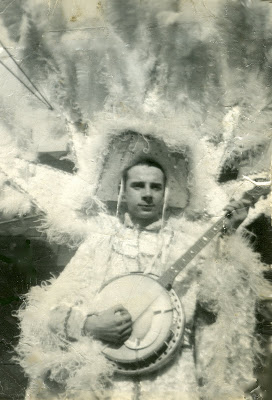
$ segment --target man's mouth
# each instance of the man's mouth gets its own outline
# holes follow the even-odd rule
[[[151,209],[155,206],[153,204],[149,205],[150,204],[139,204],[140,207],[144,209]]]

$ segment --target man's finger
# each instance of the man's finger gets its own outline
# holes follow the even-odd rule
[[[235,209],[248,208],[252,204],[251,200],[247,199],[242,199],[244,200],[236,201],[232,201],[223,209],[226,210]]]
[[[116,319],[116,321],[118,325],[122,325],[126,323],[130,323],[131,325],[131,316],[127,313],[124,315],[119,315],[119,314],[115,317]]]
[[[243,198],[241,201],[241,203],[245,205],[246,206],[250,206],[252,204],[252,200],[248,198]]]
[[[129,337],[131,335],[132,329],[130,328],[126,329],[122,334],[122,338],[127,337]]]
[[[122,333],[126,330],[129,329],[131,329],[132,325],[131,322],[127,322],[123,324],[118,326],[118,330],[121,334]]]
[[[129,339],[130,335],[128,335],[123,337],[122,336],[121,343],[124,343]]]
[[[127,312],[125,312],[120,315],[122,316],[120,316],[123,322],[131,322],[131,315]]]
[[[127,311],[124,307],[123,305],[119,304],[120,305],[116,305],[112,307],[112,310],[115,312],[113,313],[121,312],[119,313],[123,312],[127,312]]]
[[[240,205],[234,205],[230,204],[223,209],[229,211],[230,211],[242,208],[244,208],[244,206],[239,204]]]
[[[231,217],[236,215],[239,214],[243,213],[247,214],[248,207],[247,209],[247,207],[233,208],[233,209],[229,207],[227,208],[225,208],[226,213],[227,217]]]

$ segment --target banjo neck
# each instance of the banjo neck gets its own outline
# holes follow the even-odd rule
[[[222,232],[222,228],[224,228],[224,223],[228,215],[224,215],[210,228],[196,241],[194,245],[179,258],[157,281],[167,290],[171,290],[173,284],[176,277],[190,262],[218,233]],[[244,193],[242,198],[248,201],[249,206],[253,206],[258,201],[260,197],[269,195],[270,189],[270,182],[265,182],[259,183],[252,181],[256,186],[252,189]]]
[[[171,289],[175,279],[179,273],[183,270],[204,247],[220,232],[224,226],[224,222],[227,216],[223,216],[210,228],[206,231],[202,237],[196,241],[192,247],[187,250],[168,270],[157,280],[161,285],[168,290]]]

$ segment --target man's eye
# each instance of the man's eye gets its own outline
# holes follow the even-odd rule
[[[152,189],[156,191],[161,191],[162,190],[162,186],[160,185],[152,185],[151,188]]]
[[[141,189],[145,186],[143,184],[139,183],[134,183],[130,186],[134,189]]]

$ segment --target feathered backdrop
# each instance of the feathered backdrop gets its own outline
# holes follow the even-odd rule
[[[191,197],[187,211],[193,213],[218,213],[229,197],[239,194],[245,188],[240,179],[243,174],[268,178],[269,158],[269,146],[271,138],[271,99],[272,56],[270,46],[272,38],[271,4],[259,1],[220,1],[213,0],[194,2],[168,0],[143,2],[116,0],[103,2],[28,0],[17,2],[2,2],[1,33],[2,46],[0,55],[1,81],[0,107],[1,121],[1,182],[3,189],[0,202],[1,209],[5,214],[26,213],[34,203],[46,212],[56,206],[56,218],[65,203],[65,212],[72,212],[97,192],[104,165],[103,160],[109,151],[109,142],[112,136],[129,130],[161,138],[173,151],[187,146],[191,172],[189,185]],[[37,164],[37,153],[44,143],[50,142],[58,150],[66,142],[69,149],[69,158],[75,162],[76,174],[68,176],[57,170],[46,168]],[[223,185],[219,176],[226,170],[239,169],[238,177]],[[8,180],[14,186],[5,186]],[[31,202],[25,193],[32,195]]]
[[[102,230],[105,239],[111,237],[95,216],[105,213],[107,193],[101,197],[101,183],[107,171],[115,169],[106,163],[115,151],[121,169],[123,160],[111,141],[127,132],[135,132],[148,142],[150,138],[164,143],[172,157],[182,156],[184,162],[176,164],[177,168],[186,168],[181,173],[188,196],[184,214],[176,224],[190,224],[189,233],[195,236],[197,223],[188,221],[206,216],[221,215],[222,209],[231,197],[239,197],[244,190],[252,186],[244,182],[243,176],[269,178],[272,120],[271,105],[272,51],[272,5],[268,2],[253,0],[200,0],[196,2],[185,0],[109,0],[105,1],[73,0],[2,0],[0,12],[0,73],[1,79],[0,102],[0,182],[1,186],[0,209],[4,215],[24,214],[36,210],[44,215],[43,226],[51,240],[76,246],[88,235],[90,240]],[[233,244],[229,245],[230,263],[211,257],[203,281],[203,298],[215,295],[221,308],[218,319],[200,345],[216,358],[210,369],[203,363],[204,377],[209,378],[214,396],[222,382],[213,378],[223,373],[224,367],[237,356],[238,366],[231,374],[244,377],[243,366],[251,366],[257,350],[250,341],[238,342],[235,337],[245,334],[252,340],[254,333],[254,304],[263,284],[258,257],[244,244],[232,238]],[[38,152],[49,147],[62,150],[67,145],[68,157],[76,165],[72,174],[39,163]],[[36,352],[36,376],[57,357],[55,351],[40,359]],[[67,353],[64,361],[78,367],[78,354],[87,352],[84,344],[76,344],[74,353]],[[34,301],[28,310],[37,316],[35,301],[42,301],[41,293],[47,288],[33,288],[29,296]],[[91,370],[78,369],[84,382],[105,367],[103,359],[95,371],[90,358]],[[249,216],[268,211],[268,201],[261,200]],[[45,325],[27,325],[27,321],[21,325],[28,336],[34,333]],[[228,352],[213,354],[218,342]],[[235,310],[244,310],[243,317],[234,320]],[[29,352],[30,344],[21,344],[21,353]],[[81,255],[78,250],[78,265],[83,265]],[[53,339],[43,331],[45,342]],[[56,363],[53,370],[57,378],[59,370]],[[21,361],[24,368],[31,360]],[[98,356],[100,349],[96,348],[93,354]],[[103,256],[103,247],[98,244]],[[222,368],[218,369],[218,359]]]

